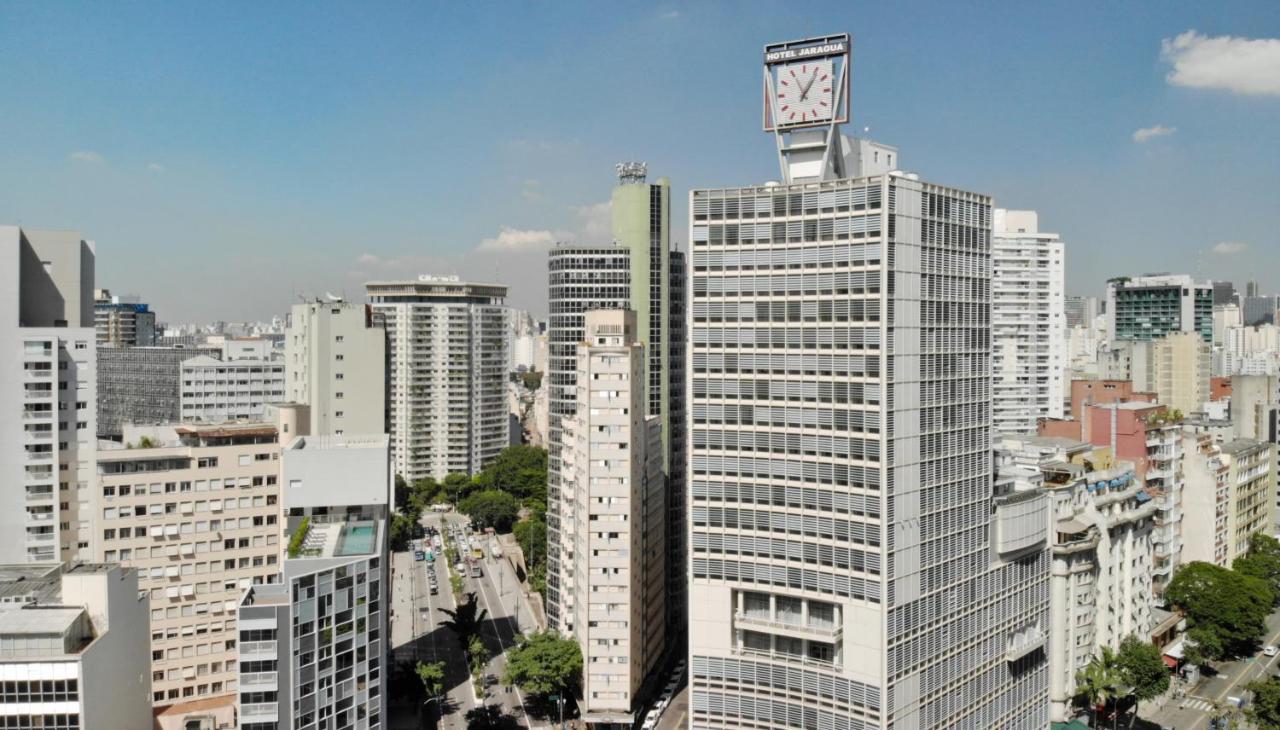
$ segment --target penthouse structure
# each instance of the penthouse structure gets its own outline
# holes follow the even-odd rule
[[[94,319],[97,341],[100,345],[145,346],[155,345],[157,336],[155,315],[146,303],[142,303],[136,295],[132,296],[112,295],[110,291],[105,289],[99,289],[94,291]]]
[[[476,473],[510,443],[510,429],[505,398],[508,360],[507,288],[501,285],[464,282],[455,277],[421,277],[417,281],[367,282],[367,294],[375,321],[384,324],[387,333],[389,426],[395,470],[409,482],[429,475],[439,480],[450,473]],[[333,402],[346,402],[346,389],[333,392]]]

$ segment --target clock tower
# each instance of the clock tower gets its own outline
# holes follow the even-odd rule
[[[849,119],[849,78],[850,38],[847,33],[772,44],[764,47],[763,86],[763,108],[764,130],[775,135],[780,165],[785,184],[847,177],[838,126]]]

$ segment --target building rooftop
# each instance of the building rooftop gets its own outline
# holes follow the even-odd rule
[[[44,563],[42,564],[20,564],[0,566],[0,604],[20,604],[32,601],[44,603],[55,602],[59,599],[61,585],[60,580],[61,572],[59,564]]]
[[[33,634],[47,635],[52,634],[63,635],[77,622],[84,611],[82,607],[43,606],[36,604],[28,604],[24,606],[0,610],[0,635]]]
[[[380,545],[379,533],[379,522],[374,520],[357,520],[338,522],[322,522],[311,519],[306,521],[307,531],[298,546],[298,554],[289,556],[291,560],[314,558],[329,558],[367,555],[375,553]],[[303,524],[302,520],[291,526],[289,545],[294,546],[293,537]]]
[[[1270,444],[1257,441],[1250,439],[1237,439],[1221,445],[1221,451],[1228,454],[1235,455],[1250,452],[1270,447]]]
[[[309,449],[387,449],[389,445],[389,436],[385,434],[361,435],[343,435],[328,434],[312,436],[299,436],[294,438],[285,448],[290,451]]]

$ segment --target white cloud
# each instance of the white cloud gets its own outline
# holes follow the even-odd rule
[[[607,243],[612,240],[612,226],[611,205],[609,201],[599,203],[574,207],[573,210],[578,220],[578,234],[571,237],[585,239],[584,242],[593,243]]]
[[[78,162],[90,164],[102,164],[105,160],[98,152],[87,151],[77,151],[70,154],[69,159]]]
[[[1176,127],[1168,127],[1158,124],[1151,127],[1141,128],[1132,133],[1133,142],[1144,143],[1151,139],[1158,137],[1172,135],[1177,131]]]
[[[681,13],[677,10],[673,9],[660,13],[658,17],[661,20],[674,20],[680,17]]]
[[[147,165],[148,172],[156,173],[160,173],[164,171],[164,166],[159,163],[152,162]]]
[[[1212,247],[1213,253],[1220,255],[1232,255],[1242,253],[1248,249],[1248,244],[1242,242],[1224,241],[1216,244]]]
[[[1164,39],[1162,43],[1161,58],[1173,66],[1166,78],[1170,84],[1195,88],[1220,89],[1247,95],[1280,95],[1280,39],[1253,39],[1231,36],[1207,37],[1194,30],[1189,30],[1171,39]]]
[[[555,243],[556,238],[550,230],[525,230],[503,227],[497,237],[483,239],[476,249],[480,251],[491,251],[524,252],[545,249]]]

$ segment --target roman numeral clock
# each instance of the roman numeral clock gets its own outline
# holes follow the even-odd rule
[[[775,134],[778,146],[779,160],[786,183],[817,179],[836,179],[843,176],[838,126],[848,120],[850,38],[846,33],[766,45],[764,51],[764,130]]]

